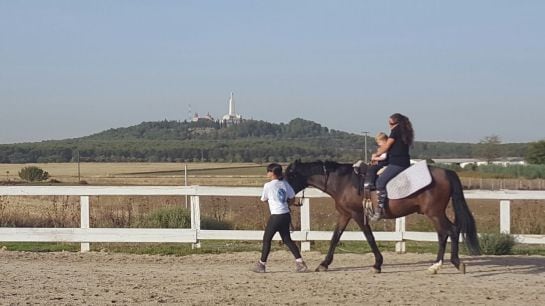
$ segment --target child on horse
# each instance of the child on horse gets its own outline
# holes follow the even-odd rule
[[[385,168],[388,164],[388,157],[386,152],[383,153],[377,156],[377,153],[373,153],[371,159],[371,164],[368,169],[365,178],[364,188],[368,189],[370,191],[375,190],[375,184],[376,178],[379,173],[384,166]],[[378,148],[385,147],[388,137],[384,132],[379,132],[375,138]]]

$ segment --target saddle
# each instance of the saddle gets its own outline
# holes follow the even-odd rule
[[[430,184],[432,180],[430,171],[425,160],[423,160],[414,164],[400,173],[389,181],[386,186],[387,195],[389,199],[399,199],[407,197]]]
[[[399,199],[407,197],[432,183],[431,174],[425,160],[423,160],[414,164],[397,175],[387,183],[386,188],[388,199]],[[375,192],[365,192],[363,203],[366,215],[372,215],[374,212],[373,204],[376,204],[377,200]]]
[[[357,162],[353,164],[354,175],[352,177],[352,183],[358,190],[358,195],[360,195],[364,188],[364,181],[367,170],[367,166],[366,163],[361,160],[358,160]]]

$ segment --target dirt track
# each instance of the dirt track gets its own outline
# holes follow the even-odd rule
[[[272,253],[268,265],[269,273],[257,274],[249,271],[260,254],[255,252],[211,255],[197,255],[184,257],[133,255],[98,253],[33,253],[0,251],[0,304],[93,304],[193,304],[198,305],[207,304],[299,304],[304,305],[329,304],[468,304],[509,305],[518,304],[545,305],[545,257],[533,256],[485,256],[463,259],[467,266],[467,274],[462,275],[449,263],[436,275],[428,275],[426,271],[434,257],[430,254],[404,254],[384,253],[385,263],[382,274],[372,274],[370,267],[373,262],[372,254],[337,254],[329,272],[322,273],[293,273],[293,260],[286,251]],[[324,257],[318,252],[303,253],[310,268],[314,269]]]

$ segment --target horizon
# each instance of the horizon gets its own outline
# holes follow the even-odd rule
[[[227,2],[197,1],[120,1],[86,2],[29,0],[24,2],[0,1],[0,81],[0,145],[82,137],[111,128],[132,126],[144,121],[181,120],[188,117],[189,104],[193,113],[225,115],[230,92],[235,92],[237,114],[278,124],[299,117],[316,122],[331,129],[357,134],[367,131],[371,135],[388,129],[387,116],[399,112],[409,117],[415,129],[416,141],[476,143],[490,136],[498,136],[502,143],[527,143],[545,139],[545,134],[536,125],[545,113],[545,42],[543,38],[545,2],[539,1],[459,1],[452,3],[430,1],[286,1],[262,2],[235,0]]]

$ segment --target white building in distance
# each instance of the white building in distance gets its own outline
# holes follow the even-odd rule
[[[229,99],[229,110],[228,114],[224,115],[222,118],[222,124],[229,126],[229,125],[238,124],[242,121],[242,119],[241,115],[237,114],[235,110],[235,106],[234,95],[232,92]]]
[[[209,114],[211,113],[207,113],[207,115],[203,116],[199,116],[199,114],[197,113],[195,113],[191,121],[193,122],[208,121],[214,121],[214,118]]]

